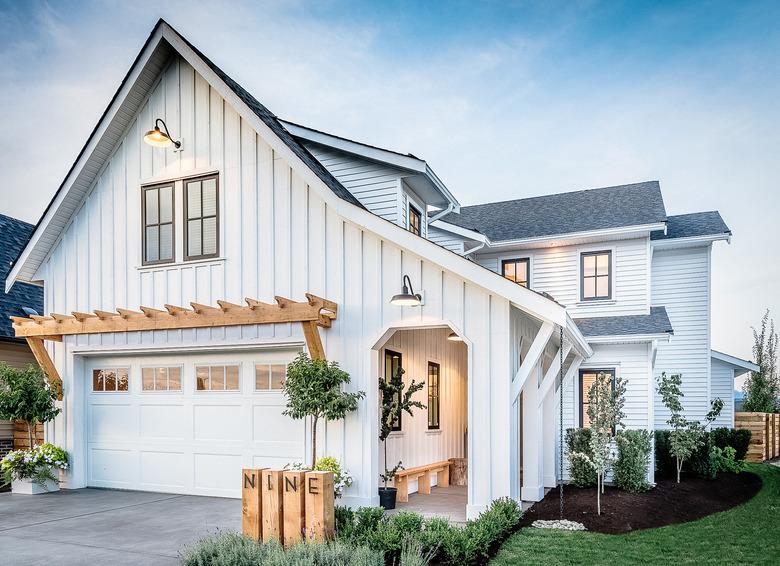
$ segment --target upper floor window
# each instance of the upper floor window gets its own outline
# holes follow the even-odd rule
[[[185,196],[184,200],[185,230],[184,238],[185,244],[185,260],[203,259],[217,257],[219,252],[218,194],[217,175],[183,181]]]
[[[580,370],[579,374],[580,396],[580,410],[579,419],[580,427],[585,428],[590,428],[590,423],[588,413],[588,408],[590,403],[589,392],[599,373],[604,373],[609,375],[612,379],[613,389],[615,378],[615,369],[598,369],[596,370]]]
[[[581,300],[610,299],[612,287],[611,284],[611,251],[599,251],[597,252],[586,252],[581,254]]]
[[[172,262],[174,258],[174,191],[173,184],[147,187],[142,188],[143,256],[143,264],[151,264]]]
[[[506,278],[516,283],[525,287],[529,287],[529,258],[523,258],[519,259],[502,260],[502,275]]]
[[[413,205],[409,205],[408,216],[408,227],[409,231],[417,235],[421,235],[421,212],[414,207]]]

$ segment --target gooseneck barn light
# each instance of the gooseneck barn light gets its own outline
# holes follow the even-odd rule
[[[148,144],[155,147],[166,147],[173,144],[176,149],[181,148],[181,141],[172,140],[166,124],[163,120],[158,118],[156,119],[154,129],[146,132],[143,139]],[[160,128],[159,124],[163,125],[164,133]]]
[[[411,307],[420,306],[422,302],[422,297],[419,293],[415,293],[408,275],[403,275],[402,288],[401,293],[394,295],[391,299],[389,303],[398,306],[406,306]]]

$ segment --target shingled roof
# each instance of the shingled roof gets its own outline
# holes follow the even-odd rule
[[[667,220],[666,213],[658,181],[640,183],[592,189],[463,207],[458,214],[453,212],[442,219],[446,222],[482,233],[494,241],[502,241],[560,235],[597,230],[660,223]]]
[[[573,319],[585,338],[605,336],[623,336],[657,334],[673,334],[673,329],[665,307],[651,307],[649,315],[627,315]]]
[[[0,341],[15,337],[10,316],[27,316],[21,308],[28,307],[42,315],[43,307],[43,288],[25,283],[19,283],[14,286],[10,293],[4,293],[5,280],[11,267],[11,263],[17,256],[28,240],[34,226],[20,220],[0,214]]]
[[[667,220],[667,225],[666,234],[662,231],[658,231],[651,233],[651,240],[663,240],[702,236],[727,235],[731,236],[731,231],[725,223],[720,215],[718,211],[709,211],[694,213],[669,216]]]

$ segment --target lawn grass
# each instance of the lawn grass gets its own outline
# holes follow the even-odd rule
[[[613,535],[585,532],[569,532],[527,528],[523,529],[507,540],[491,564],[495,565],[538,564],[611,564],[615,566],[634,563],[676,565],[683,564],[777,564],[780,556],[780,467],[767,464],[750,464],[747,469],[761,476],[763,483],[762,489],[753,499],[728,511],[715,514],[693,522],[639,531],[623,535]]]

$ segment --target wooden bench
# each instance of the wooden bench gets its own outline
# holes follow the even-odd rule
[[[418,493],[423,494],[431,494],[431,474],[437,474],[437,485],[443,487],[449,486],[449,461],[441,461],[434,463],[401,470],[397,472],[394,480],[394,484],[397,489],[397,501],[402,502],[408,502],[408,485],[409,481],[417,480],[418,484]]]

